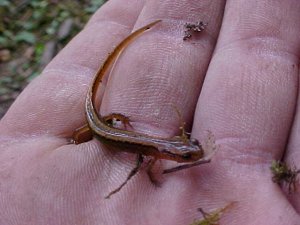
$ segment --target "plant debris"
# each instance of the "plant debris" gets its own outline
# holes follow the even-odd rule
[[[5,62],[10,60],[11,58],[11,52],[7,49],[4,49],[0,50],[0,62]]]
[[[237,202],[232,202],[222,208],[217,209],[209,213],[205,212],[202,208],[198,208],[198,211],[202,214],[203,218],[204,219],[196,220],[191,224],[189,225],[217,225],[221,224],[219,222],[221,218],[222,215],[228,210],[233,207],[233,205]]]
[[[300,172],[300,170],[293,166],[293,168],[289,167],[286,163],[279,161],[272,161],[270,168],[273,175],[272,180],[274,183],[281,184],[287,184],[288,186],[289,193],[295,192],[296,190],[296,186],[297,176]]]
[[[204,21],[199,21],[195,23],[185,23],[184,28],[185,28],[184,33],[183,41],[187,40],[191,38],[193,33],[198,33],[204,30],[208,24],[203,22]]]

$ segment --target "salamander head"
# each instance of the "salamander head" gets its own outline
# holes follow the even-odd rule
[[[202,158],[204,154],[203,148],[201,146],[198,140],[192,138],[187,141],[187,143],[179,142],[175,142],[166,147],[167,146],[163,146],[166,148],[161,149],[160,153],[160,158],[162,158],[179,162],[194,162]]]

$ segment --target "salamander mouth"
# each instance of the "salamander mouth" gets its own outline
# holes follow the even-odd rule
[[[202,154],[195,152],[178,153],[174,153],[166,150],[163,150],[162,152],[165,157],[163,158],[170,160],[176,161],[180,163],[189,162],[193,162],[199,160],[202,156]]]

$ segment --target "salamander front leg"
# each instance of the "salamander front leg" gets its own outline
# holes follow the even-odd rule
[[[103,117],[103,118],[107,125],[112,126],[110,127],[115,127],[115,124],[119,121],[120,121],[126,130],[128,127],[132,128],[132,126],[131,126],[129,117],[126,116],[122,114],[118,113],[113,113],[108,115]]]
[[[85,125],[81,127],[76,129],[73,134],[72,137],[72,141],[70,142],[77,144],[83,143],[88,141],[92,140],[93,136],[93,134],[88,124],[85,124]]]

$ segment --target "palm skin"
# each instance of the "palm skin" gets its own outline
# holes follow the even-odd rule
[[[298,88],[300,40],[300,4],[298,0],[278,1],[215,0],[211,1],[129,1],[126,5],[119,0],[111,0],[96,13],[87,26],[47,67],[41,76],[32,82],[19,97],[0,123],[0,225],[39,224],[188,224],[200,217],[197,207],[208,211],[223,207],[231,202],[235,202],[234,207],[222,216],[221,224],[248,224],[265,225],[300,224],[299,210],[300,200],[298,193],[288,194],[272,181],[269,167],[273,159],[283,158],[288,163],[298,165],[300,161],[299,140]],[[117,63],[106,85],[101,104],[101,114],[106,115],[112,112],[120,112],[129,116],[135,130],[153,135],[168,137],[177,134],[180,122],[173,109],[165,106],[174,102],[192,130],[192,136],[203,141],[208,130],[213,133],[219,148],[211,163],[197,167],[161,176],[162,169],[175,165],[168,162],[158,162],[155,172],[161,184],[159,188],[150,182],[145,170],[141,170],[123,189],[108,200],[104,199],[105,195],[120,184],[134,165],[135,155],[114,150],[102,145],[96,140],[78,145],[69,144],[69,140],[74,130],[85,123],[84,108],[85,93],[96,70],[116,44],[133,30],[158,18],[164,20],[161,24],[143,35],[128,47]],[[184,23],[200,19],[208,22],[207,30],[186,41],[182,40]]]

